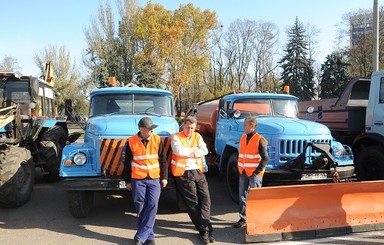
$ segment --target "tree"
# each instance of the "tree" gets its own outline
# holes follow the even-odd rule
[[[9,71],[11,72],[20,70],[20,66],[19,68],[17,59],[14,58],[10,56],[5,56],[0,64],[0,71]]]
[[[252,53],[254,46],[254,40],[256,35],[257,25],[256,21],[250,20],[244,20],[238,19],[231,23],[229,29],[225,38],[227,42],[226,56],[231,66],[230,73],[231,71],[231,76],[234,80],[231,84],[231,89],[241,89],[246,78],[252,59]]]
[[[303,100],[310,100],[315,96],[314,89],[314,72],[312,66],[313,61],[308,58],[308,44],[305,40],[305,30],[303,26],[299,21],[297,17],[295,22],[291,29],[288,32],[288,41],[286,45],[285,52],[286,53],[283,57],[279,62],[280,66],[283,70],[281,76],[282,81],[283,79],[283,86],[287,85],[290,86],[290,93],[298,97]]]
[[[191,94],[193,85],[202,83],[203,79],[202,70],[208,69],[209,52],[208,45],[209,31],[217,28],[217,24],[216,15],[208,10],[202,11],[191,4],[182,5],[174,11],[169,11],[159,4],[148,3],[142,10],[142,14],[138,17],[137,28],[137,35],[139,42],[136,62],[138,65],[153,62],[148,68],[152,68],[152,74],[158,74],[160,70],[163,74],[157,77],[157,83],[162,83],[175,95],[178,114],[183,110],[187,109],[186,105],[191,97],[199,94]]]
[[[271,81],[276,80],[273,75],[273,70],[277,67],[274,63],[275,49],[277,42],[278,33],[277,28],[273,23],[267,22],[261,22],[257,24],[256,34],[253,43],[253,48],[254,52],[252,56],[254,71],[254,91],[267,91],[271,89],[274,90],[273,86],[269,86]]]
[[[322,99],[331,98],[335,98],[340,96],[346,84],[350,79],[349,73],[348,72],[349,64],[344,61],[342,54],[337,52],[333,52],[333,53],[327,56],[325,61],[321,68],[321,81],[320,85],[321,87],[320,98]]]
[[[162,79],[167,72],[166,60],[169,56],[172,48],[177,49],[177,41],[181,39],[182,34],[180,29],[173,23],[171,11],[167,10],[160,4],[156,4],[148,3],[145,7],[141,9],[137,19],[137,27],[135,32],[138,42],[138,47],[137,52],[135,55],[136,71],[137,77],[141,83],[147,86],[159,87],[160,85],[166,82]]]
[[[121,75],[120,79],[125,82],[132,81],[134,78],[135,67],[134,56],[137,50],[137,39],[135,34],[136,28],[137,15],[139,14],[136,0],[124,0],[124,2],[119,1],[118,4],[119,15],[121,16],[121,20],[119,22],[118,37],[119,54],[121,57],[122,66],[121,64]]]
[[[211,55],[210,57],[209,72],[206,73],[204,80],[204,85],[213,96],[215,98],[220,95],[224,94],[227,89],[226,84],[225,78],[228,72],[228,68],[225,64],[224,57],[223,52],[224,54],[224,44],[223,39],[224,29],[222,24],[218,29],[212,31],[212,34],[210,40],[210,51]]]
[[[86,99],[86,94],[85,92],[88,88],[89,84],[81,83],[80,78],[80,74],[77,69],[76,62],[71,60],[70,53],[66,50],[65,46],[58,48],[55,46],[49,46],[39,53],[41,54],[35,54],[34,59],[36,64],[40,69],[42,74],[44,74],[45,66],[49,60],[52,64],[54,75],[54,80],[52,84],[53,85],[56,96],[55,104],[58,109],[58,113],[64,109],[65,101],[67,99],[71,99],[73,103],[74,112],[79,113],[86,113],[88,106]]]
[[[117,25],[115,24],[113,10],[108,2],[104,5],[100,4],[97,18],[92,18],[91,26],[84,31],[87,43],[87,47],[84,59],[84,64],[91,72],[90,77],[99,82],[99,86],[103,87],[108,86],[107,81],[110,76],[116,76],[117,80],[126,83],[131,82],[134,76],[134,58],[136,51],[136,42],[134,33],[136,28],[136,17],[138,8],[135,0],[121,0],[117,2],[118,4],[118,9],[121,19]]]
[[[346,50],[348,57],[349,68],[351,76],[358,76],[367,77],[371,75],[372,69],[373,41],[373,31],[372,27],[373,20],[372,9],[367,10],[365,9],[361,9],[349,12],[344,15],[340,24],[339,23],[338,38],[338,50]],[[383,57],[384,49],[384,33],[380,30],[379,45],[379,57]],[[384,19],[383,15],[384,11],[383,7],[380,7],[380,13],[379,28],[382,29],[382,24],[384,23]],[[383,63],[383,58],[379,58],[379,70]]]

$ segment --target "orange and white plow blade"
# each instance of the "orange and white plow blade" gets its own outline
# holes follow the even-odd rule
[[[250,189],[246,206],[246,217],[247,215],[245,241],[247,242],[259,242],[313,238],[355,232],[378,230],[384,230],[384,181],[371,181],[367,182],[353,182],[307,185],[268,187]]]

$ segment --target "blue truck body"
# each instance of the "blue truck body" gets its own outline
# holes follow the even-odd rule
[[[76,217],[83,217],[88,215],[92,207],[93,191],[114,191],[125,190],[125,183],[123,177],[123,149],[128,138],[138,132],[138,122],[143,116],[150,117],[158,127],[153,131],[167,141],[172,133],[179,132],[179,126],[174,116],[173,99],[172,93],[161,89],[134,87],[108,87],[93,91],[90,95],[90,107],[89,116],[84,128],[84,143],[74,142],[64,147],[60,172],[60,176],[64,177],[64,186],[69,195],[69,207],[72,215]]]
[[[352,177],[354,172],[352,152],[349,147],[334,140],[328,128],[324,125],[311,121],[298,119],[297,97],[287,94],[255,93],[239,93],[226,95],[220,98],[196,104],[188,113],[197,117],[199,130],[210,149],[207,161],[209,165],[217,167],[222,175],[226,175],[228,188],[233,199],[237,200],[238,182],[237,160],[240,138],[244,133],[243,126],[246,116],[256,116],[258,124],[257,132],[264,136],[268,142],[268,148],[269,160],[264,177],[264,183],[269,185],[286,184],[315,183],[325,182],[334,180],[335,176],[339,179],[347,179]],[[318,161],[330,162],[325,166],[321,167]],[[205,110],[211,110],[210,114]],[[211,115],[208,119],[206,115]],[[316,161],[315,166],[312,161]]]

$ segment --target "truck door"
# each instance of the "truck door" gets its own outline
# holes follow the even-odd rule
[[[379,92],[378,96],[371,96],[370,94],[370,101],[373,97],[373,101],[374,109],[372,115],[372,123],[371,125],[372,133],[377,133],[383,135],[384,135],[384,77],[380,78],[379,88]],[[370,92],[374,92],[371,88]],[[372,83],[371,86],[375,87]],[[368,122],[367,125],[368,127]]]
[[[230,133],[229,135],[231,125],[228,114],[228,109],[230,106],[230,101],[227,101],[223,99],[222,98],[219,102],[219,107],[217,120],[215,136],[215,150],[217,154],[221,155],[223,152],[225,148],[226,142],[228,142]]]

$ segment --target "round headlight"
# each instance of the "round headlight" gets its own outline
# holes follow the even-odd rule
[[[80,152],[78,154],[77,152],[74,156],[73,160],[75,164],[81,166],[85,164],[87,160],[87,158],[85,154]]]
[[[339,158],[341,158],[344,154],[345,150],[343,146],[340,142],[336,142],[334,141],[332,145],[332,149],[334,157]]]

